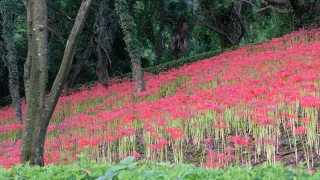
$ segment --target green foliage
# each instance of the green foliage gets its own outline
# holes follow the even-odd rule
[[[280,14],[273,12],[272,11],[266,14],[262,15],[258,15],[255,13],[250,9],[245,9],[244,12],[246,18],[247,24],[247,32],[244,36],[243,41],[242,39],[241,45],[245,45],[251,43],[261,43],[268,40],[276,37],[280,37],[293,31],[293,23],[294,25],[293,19],[289,17],[291,16],[288,14]]]
[[[196,25],[193,29],[193,35],[191,38],[189,47],[190,55],[194,55],[214,50],[221,50],[223,49],[222,45],[221,38],[217,33],[215,33],[211,30],[200,25]]]
[[[134,178],[134,172],[130,171],[130,169],[132,169],[136,167],[138,163],[134,161],[136,160],[135,159],[132,155],[128,157],[123,160],[119,162],[121,163],[117,166],[115,166],[107,171],[104,175],[99,177],[97,180],[115,179],[124,180],[129,180]]]
[[[9,170],[0,168],[0,180],[18,179],[20,180],[24,179],[33,180],[49,179],[51,180],[72,179],[76,180],[77,179],[94,179],[103,174],[105,170],[110,168],[110,166],[103,164],[96,163],[92,161],[86,160],[82,160],[75,163],[67,165],[55,165],[53,164],[45,166],[46,167],[30,166],[29,164],[25,165],[18,165],[13,168]]]
[[[226,180],[232,179],[239,180],[248,180],[252,179],[256,180],[273,179],[320,179],[320,171],[313,174],[304,169],[300,168],[295,169],[278,163],[273,165],[265,164],[260,167],[248,168],[238,167],[229,167],[226,169],[207,169],[201,166],[197,167],[191,164],[184,164],[174,165],[169,162],[165,162],[151,165],[148,161],[144,161],[136,162],[134,157],[130,156],[120,162],[119,164],[110,166],[103,163],[99,164],[86,159],[82,155],[79,161],[75,163],[67,165],[48,165],[44,167],[32,167],[28,165],[18,165],[11,169],[4,169],[0,168],[0,180],[5,179],[26,179],[31,180],[35,179],[39,180],[46,179],[58,180],[63,179],[104,180],[114,179],[115,180],[133,180],[148,179],[153,180],[157,179],[170,180],[196,180],[194,179]]]
[[[212,51],[207,52],[192,56],[188,57],[184,57],[176,60],[167,62],[154,67],[144,68],[144,72],[150,72],[148,73],[158,74],[158,73],[167,71],[173,68],[177,68],[186,64],[188,64],[201,60],[215,56],[216,56],[224,52],[229,50],[233,50],[237,49],[237,47],[233,47],[231,48],[226,50],[222,50]],[[132,78],[132,74],[131,72],[118,76],[118,78],[120,78],[128,77]]]

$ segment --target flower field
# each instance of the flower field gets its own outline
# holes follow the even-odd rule
[[[156,75],[146,74],[145,78],[147,91],[139,94],[134,94],[134,83],[126,79],[114,79],[111,86],[107,89],[98,84],[91,87],[83,87],[80,91],[61,97],[49,126],[45,149],[45,163],[63,164],[73,162],[78,158],[76,154],[85,153],[92,159],[99,161],[116,162],[128,156],[149,159],[155,162],[170,161],[177,163],[184,162],[202,164],[207,167],[224,167],[232,165],[243,165],[248,166],[257,165],[263,162],[273,163],[277,161],[293,164],[304,161],[309,169],[319,166],[320,160],[319,116],[320,102],[320,28],[307,31],[298,31],[281,38],[277,38],[263,44],[243,47],[234,51],[229,51],[214,57],[210,58]],[[7,168],[19,163],[20,149],[20,142],[19,138],[22,125],[15,124],[13,107],[8,107],[0,110],[0,166]]]

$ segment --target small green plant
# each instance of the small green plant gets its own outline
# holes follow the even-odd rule
[[[129,180],[134,178],[134,173],[129,169],[132,169],[138,165],[138,162],[135,162],[135,157],[131,156],[128,157],[124,159],[125,160],[120,161],[120,164],[110,169],[103,175],[96,179],[99,180],[110,180],[114,179],[125,180]]]

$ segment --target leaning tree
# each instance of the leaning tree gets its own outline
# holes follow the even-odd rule
[[[73,59],[77,42],[84,25],[91,5],[93,0],[82,0],[74,25],[70,33],[65,49],[61,65],[50,91],[48,98],[45,98],[48,72],[47,68],[48,56],[48,27],[47,4],[46,0],[22,0],[27,10],[27,24],[28,46],[28,53],[24,69],[24,79],[26,99],[26,116],[24,122],[24,126],[22,134],[21,151],[21,162],[24,163],[30,160],[30,164],[44,166],[44,145],[47,128],[67,78]]]

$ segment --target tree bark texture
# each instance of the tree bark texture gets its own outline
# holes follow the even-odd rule
[[[182,16],[179,20],[177,25],[173,33],[172,34],[170,41],[171,41],[171,53],[172,59],[178,59],[186,55],[187,55],[188,49],[189,36],[188,31],[188,25],[186,21],[185,21],[183,17]]]
[[[133,18],[132,17],[129,12],[129,8],[127,3],[126,0],[116,0],[115,4],[117,12],[120,17],[120,22],[123,32],[125,36],[124,39],[126,43],[127,50],[131,59],[132,65],[132,70],[133,70],[136,88],[136,92],[141,92],[145,90],[144,79],[143,80],[144,75],[143,70],[141,65],[140,52],[138,39],[137,34],[137,28]]]
[[[111,58],[109,54],[113,53],[112,52],[112,48],[115,38],[116,31],[118,31],[118,27],[119,17],[116,12],[115,8],[110,3],[108,0],[100,0],[99,5],[98,11],[95,13],[96,17],[95,29],[94,31],[98,34],[94,37],[94,41],[96,45],[96,51],[98,55],[98,59],[96,67],[96,73],[99,81],[104,87],[108,87],[109,83],[109,75],[108,70],[111,66]]]
[[[14,42],[14,21],[12,9],[11,3],[12,4],[11,0],[3,0],[1,3],[1,9],[0,7],[1,12],[2,20],[3,27],[2,36],[4,40],[4,44],[6,57],[4,59],[5,65],[7,66],[9,73],[9,88],[12,99],[12,103],[14,107],[15,111],[16,121],[17,123],[22,124],[22,112],[20,95],[19,88],[20,90],[19,81],[19,75],[17,63],[17,54]]]
[[[98,60],[96,68],[96,75],[97,73],[98,80],[103,86],[107,88],[109,84],[108,63],[109,64],[106,58],[109,58],[107,54],[105,54],[101,48],[102,47],[98,47],[97,51],[98,53]]]
[[[21,152],[21,162],[25,162],[30,161],[31,164],[37,164],[36,149],[36,139],[37,133],[40,129],[39,125],[40,123],[40,112],[44,104],[45,86],[47,74],[47,70],[46,66],[47,60],[47,47],[48,43],[47,34],[47,17],[46,0],[41,0],[37,1],[33,0],[29,0],[26,4],[27,9],[28,23],[28,34],[30,33],[31,46],[28,47],[28,57],[27,61],[25,65],[25,69],[27,69],[27,80],[25,83],[27,84],[26,91],[26,117],[24,122],[24,126],[22,135]]]
[[[47,5],[46,0],[25,0],[24,3],[27,9],[28,41],[28,56],[25,65],[25,72],[26,96],[27,106],[26,117],[22,136],[21,151],[21,162],[24,163],[28,161],[33,165],[44,166],[44,145],[47,128],[62,90],[67,78],[72,62],[74,56],[75,48],[85,22],[92,0],[83,0],[80,9],[76,18],[74,26],[69,36],[62,61],[61,66],[53,84],[48,99],[45,101],[45,94],[47,78],[47,63],[48,57],[47,53],[48,47],[48,28]]]

